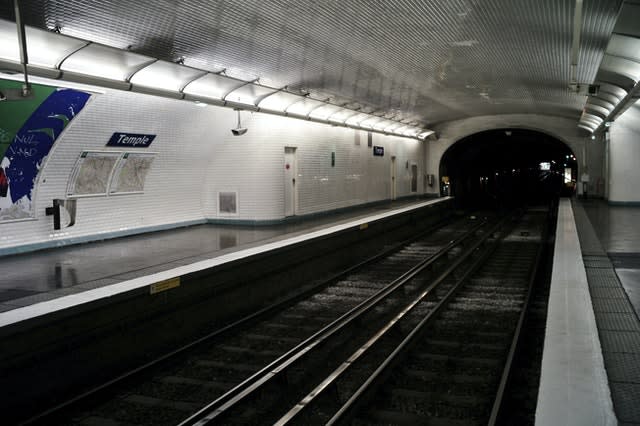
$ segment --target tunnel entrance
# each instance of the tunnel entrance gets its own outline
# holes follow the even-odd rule
[[[493,208],[546,204],[554,198],[574,194],[577,172],[577,163],[575,155],[565,143],[542,132],[520,129],[499,129],[473,134],[458,141],[445,152],[440,163],[440,187],[441,195],[452,195],[456,197],[456,203],[459,207],[468,208],[472,207]]]

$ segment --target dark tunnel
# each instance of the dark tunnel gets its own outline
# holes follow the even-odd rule
[[[500,129],[477,133],[459,140],[446,151],[440,162],[440,190],[442,195],[452,195],[456,197],[456,204],[462,208],[504,208],[547,204],[559,196],[568,196],[574,193],[577,171],[577,163],[575,155],[565,143],[542,132],[520,129]]]

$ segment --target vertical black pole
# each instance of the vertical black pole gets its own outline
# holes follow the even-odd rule
[[[15,13],[18,36],[19,47],[20,53],[20,60],[22,65],[24,77],[24,83],[22,89],[22,96],[28,96],[30,93],[30,85],[28,79],[28,73],[27,68],[28,60],[26,38],[25,28],[22,19],[19,6],[19,0],[14,0],[14,9]]]

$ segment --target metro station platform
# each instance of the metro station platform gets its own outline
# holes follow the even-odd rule
[[[536,419],[536,425],[640,425],[640,287],[640,207],[611,206],[601,200],[573,200],[563,199],[560,204],[556,233],[554,261]]]
[[[258,253],[342,230],[348,228],[441,202],[449,197],[432,200],[408,199],[375,204],[320,216],[302,217],[279,225],[267,226],[200,225],[39,251],[23,254],[0,257],[0,327],[77,304],[110,296],[158,281],[220,264]]]

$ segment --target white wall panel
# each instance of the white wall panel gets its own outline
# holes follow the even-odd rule
[[[390,156],[395,155],[403,166],[398,168],[399,185],[398,196],[410,195],[409,171],[404,168],[406,161],[420,163],[421,142],[405,138],[373,134],[374,145],[385,146],[385,157],[373,157],[371,148],[367,146],[366,132],[264,114],[244,112],[242,124],[250,130],[244,135],[237,138],[228,133],[217,148],[208,169],[207,184],[205,188],[205,214],[209,217],[228,218],[217,214],[216,198],[219,191],[234,190],[239,194],[239,215],[231,219],[250,220],[271,220],[283,218],[284,212],[284,147],[295,147],[297,158],[298,215],[314,213],[387,199],[390,194]],[[335,152],[335,167],[331,166],[331,152]],[[359,135],[360,145],[354,143]]]
[[[214,147],[210,141],[223,130],[211,124],[213,120],[233,122],[233,111],[197,107],[192,103],[118,91],[109,91],[93,96],[89,103],[59,138],[45,163],[36,192],[36,221],[0,223],[0,247],[21,245],[48,241],[108,234],[117,231],[203,219],[201,188],[210,154]],[[130,150],[158,152],[152,168],[147,177],[144,194],[83,198],[78,200],[76,226],[53,232],[52,217],[46,217],[44,208],[51,205],[53,198],[64,198],[68,179],[81,150],[120,150],[104,146],[114,132],[157,134],[156,138],[149,148]]]
[[[232,109],[210,106],[202,108],[191,102],[168,99],[134,93],[109,90],[95,96],[59,138],[44,165],[35,194],[36,220],[0,224],[0,248],[40,243],[64,244],[72,239],[91,239],[107,237],[113,233],[207,219],[257,221],[278,220],[284,218],[284,147],[297,147],[299,201],[297,215],[314,213],[390,198],[390,157],[395,154],[398,165],[398,197],[410,195],[409,171],[405,167],[406,161],[419,163],[420,177],[423,169],[421,162],[422,143],[411,139],[373,134],[373,144],[385,147],[385,157],[373,157],[371,148],[367,146],[367,132],[258,113],[242,112],[242,124],[250,130],[241,137],[232,136],[230,130],[236,123],[235,113]],[[78,156],[84,150],[119,151],[105,146],[114,131],[158,135],[150,147],[129,150],[158,153],[146,181],[144,193],[103,197],[79,198],[76,225],[53,232],[53,218],[45,216],[44,210],[56,198],[65,198],[68,179]],[[238,215],[220,215],[216,204],[219,191],[236,191],[238,195]],[[331,167],[331,152],[335,152],[335,167]],[[417,192],[422,193],[422,178]]]
[[[609,155],[609,171],[610,175],[609,186],[609,201],[623,203],[636,203],[640,202],[640,158],[640,107],[634,106],[628,110],[611,125],[610,132]]]

